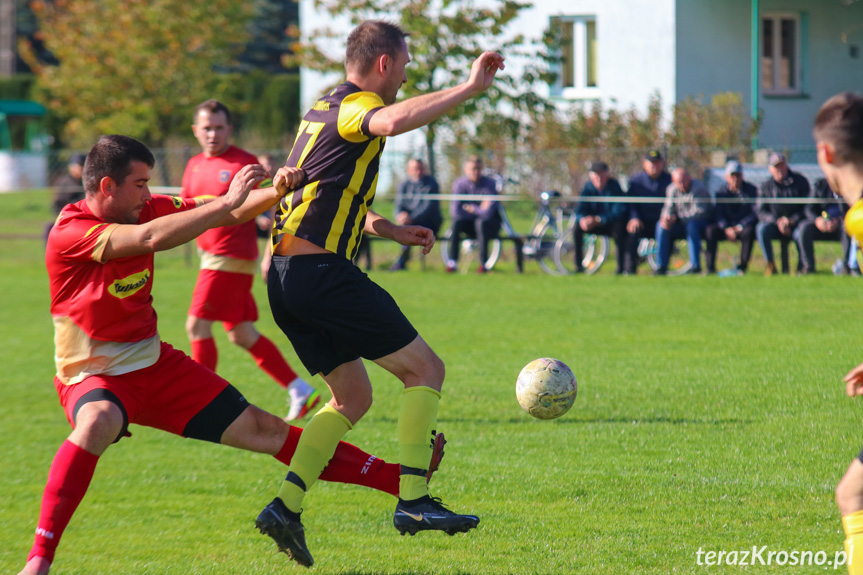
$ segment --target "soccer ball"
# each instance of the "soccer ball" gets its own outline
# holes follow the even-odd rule
[[[519,374],[516,385],[516,396],[521,407],[531,415],[536,418],[545,420],[558,418],[571,408],[576,398],[577,392],[577,384],[575,376],[568,366],[556,359],[550,358],[539,358],[526,365]]]

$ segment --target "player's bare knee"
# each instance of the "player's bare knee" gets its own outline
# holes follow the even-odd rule
[[[353,424],[356,424],[370,409],[373,402],[373,397],[371,389],[357,389],[356,393],[352,393],[351,396],[343,401],[339,401],[335,396],[333,402],[333,407]]]
[[[404,381],[406,387],[417,386],[425,386],[440,391],[445,377],[445,364],[437,355],[432,352],[421,365],[416,366],[412,373],[408,374]]]
[[[227,332],[228,339],[234,344],[248,350],[253,347],[261,336],[254,326],[253,322],[242,322]]]
[[[445,379],[446,370],[444,362],[435,354],[433,352],[429,367],[430,369],[430,379],[435,385],[435,389],[440,390]]]
[[[75,429],[70,436],[74,439],[75,443],[84,449],[93,453],[99,454],[107,448],[118,436],[123,428],[124,421],[122,413],[117,406],[109,402],[100,401],[86,404],[78,411],[75,420]]]
[[[855,512],[863,510],[863,465],[859,460],[855,460],[851,465],[837,486],[835,493],[835,498],[837,506],[842,516],[848,515]]]

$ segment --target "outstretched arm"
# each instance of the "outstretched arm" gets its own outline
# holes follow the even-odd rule
[[[375,212],[369,211],[366,217],[364,228],[364,233],[393,240],[402,245],[417,246],[422,246],[424,254],[428,254],[432,248],[435,242],[435,236],[432,230],[422,226],[410,225],[398,226]]]
[[[281,167],[273,178],[273,186],[271,187],[252,190],[245,201],[237,208],[233,210],[220,222],[219,226],[233,225],[245,222],[265,212],[274,206],[289,192],[297,188],[304,177],[304,173],[300,168],[292,167]]]
[[[230,211],[239,207],[246,199],[250,191],[265,178],[266,174],[260,165],[250,165],[243,168],[236,174],[227,193],[195,209],[160,217],[143,224],[120,225],[109,236],[103,256],[104,260],[113,259],[167,250],[186,243],[212,227],[217,227]]]
[[[404,133],[426,125],[447,113],[463,102],[478,95],[490,87],[498,70],[504,69],[504,58],[496,52],[485,52],[473,62],[469,79],[458,86],[419,96],[382,108],[372,116],[369,125],[370,133],[375,136],[392,136]]]

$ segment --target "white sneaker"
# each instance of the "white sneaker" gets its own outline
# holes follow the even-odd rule
[[[303,417],[320,402],[320,395],[313,387],[298,377],[289,387],[290,399],[290,409],[284,421],[292,421]]]

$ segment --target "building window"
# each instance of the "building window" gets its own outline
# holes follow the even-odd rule
[[[550,28],[557,45],[560,58],[557,81],[552,88],[552,95],[568,98],[594,98],[598,96],[598,51],[596,18],[592,16],[561,16],[551,18]]]
[[[767,14],[761,18],[761,90],[766,95],[796,95],[801,93],[800,62],[801,39],[800,34],[800,16],[792,14]]]

